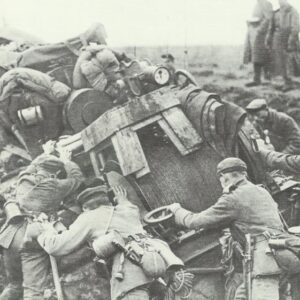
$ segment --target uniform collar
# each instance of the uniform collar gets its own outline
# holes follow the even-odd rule
[[[242,185],[244,185],[248,183],[248,180],[246,179],[241,179],[237,181],[228,186],[223,189],[223,193],[229,193],[234,190],[238,187]]]

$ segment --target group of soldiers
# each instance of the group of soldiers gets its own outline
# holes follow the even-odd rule
[[[267,80],[279,75],[284,79],[284,85],[281,87],[282,91],[287,91],[293,88],[292,76],[298,74],[300,69],[300,54],[299,33],[300,29],[299,22],[299,15],[296,9],[286,0],[280,0],[272,5],[271,1],[267,0],[258,0],[252,14],[248,21],[248,32],[246,42],[244,58],[244,63],[252,62],[254,69],[254,80],[246,85],[249,87],[257,86],[262,84],[261,77],[263,72]]]

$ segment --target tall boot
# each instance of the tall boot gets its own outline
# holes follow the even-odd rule
[[[256,86],[261,85],[261,79],[262,65],[257,63],[254,63],[254,80],[251,82],[246,84],[246,87],[252,87]]]
[[[22,281],[22,270],[20,257],[19,253],[10,248],[11,249],[3,249],[3,257],[6,275],[7,276],[8,284],[3,291],[0,296],[0,300],[18,300],[22,299],[23,294]]]

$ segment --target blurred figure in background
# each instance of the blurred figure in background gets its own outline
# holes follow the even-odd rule
[[[251,17],[248,21],[248,31],[245,45],[244,56],[244,64],[253,63],[254,71],[254,78],[252,82],[246,84],[247,87],[251,87],[256,86],[261,84],[261,74],[264,70],[266,79],[270,79],[270,53],[265,44],[265,40],[269,25],[272,15],[272,4],[267,0],[257,0],[257,2]]]
[[[293,84],[291,76],[300,74],[300,56],[299,33],[299,15],[296,9],[289,4],[287,0],[279,0],[279,9],[275,10],[269,26],[268,32],[265,43],[267,48],[271,49],[272,65],[272,74],[282,76],[284,80],[284,85],[282,88],[283,91],[287,91],[293,88]]]
[[[175,60],[174,56],[170,53],[166,53],[161,56],[162,60],[162,65],[168,69],[170,73],[170,83],[176,83],[175,76],[176,69],[175,64]]]

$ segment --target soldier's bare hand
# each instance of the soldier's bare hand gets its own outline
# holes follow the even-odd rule
[[[63,147],[57,149],[57,150],[59,154],[60,159],[63,161],[70,161],[72,156],[72,152],[69,150],[65,148],[61,148]]]
[[[127,192],[125,188],[121,186],[115,186],[113,187],[112,188],[115,195],[115,201],[116,199],[117,203],[119,203],[123,201],[128,201],[127,196]]]
[[[52,140],[47,141],[44,145],[42,145],[43,150],[45,154],[51,154],[55,152],[55,150],[56,142]]]

